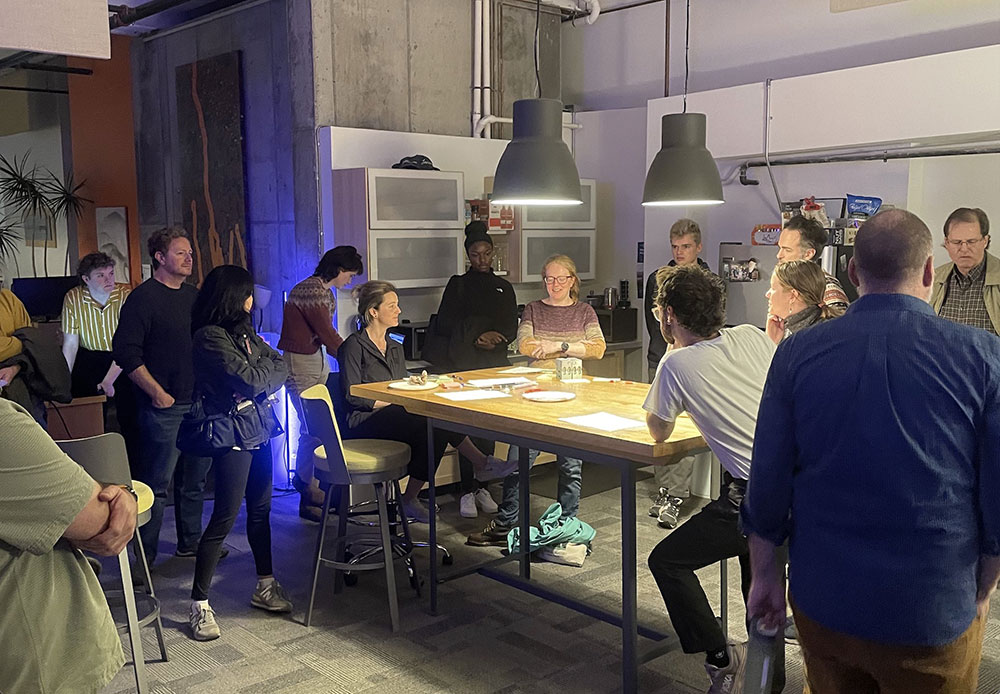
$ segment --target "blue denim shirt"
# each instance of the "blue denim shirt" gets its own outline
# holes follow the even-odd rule
[[[985,332],[938,318],[929,305],[913,297],[895,294],[863,296],[841,317],[788,337],[778,348],[771,365],[758,416],[748,492],[742,510],[743,529],[777,544],[790,539],[790,593],[802,612],[830,629],[880,643],[939,646],[957,638],[974,619],[977,563],[980,555],[1000,555],[1000,339]]]

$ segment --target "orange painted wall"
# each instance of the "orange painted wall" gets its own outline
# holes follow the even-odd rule
[[[69,66],[93,69],[93,75],[70,75],[68,81],[73,169],[77,181],[86,180],[82,194],[93,201],[77,224],[80,256],[97,250],[95,207],[125,207],[127,211],[130,266],[130,275],[133,285],[140,283],[140,262],[137,184],[130,53],[131,37],[111,35],[111,60],[67,58]]]

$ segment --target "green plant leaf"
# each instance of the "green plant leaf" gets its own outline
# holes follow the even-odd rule
[[[36,167],[29,163],[30,151],[24,154],[20,159],[15,155],[9,159],[0,153],[0,201],[19,217],[23,217],[26,213],[36,215],[51,210],[45,189],[46,183],[44,175],[40,175]]]
[[[85,206],[94,202],[79,194],[85,185],[86,180],[76,183],[72,172],[67,172],[64,179],[59,178],[49,170],[47,170],[47,178],[43,180],[41,185],[48,202],[48,207],[54,218],[64,216],[68,218],[71,214],[77,219],[82,218]]]
[[[14,217],[8,215],[0,219],[0,260],[16,257],[21,239],[21,235],[16,227],[17,221]]]

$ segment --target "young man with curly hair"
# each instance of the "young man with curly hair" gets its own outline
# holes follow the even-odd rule
[[[751,585],[748,546],[738,526],[739,514],[749,475],[754,432],[763,388],[775,346],[765,333],[750,324],[725,329],[725,294],[720,278],[695,266],[679,266],[662,270],[655,310],[664,339],[673,346],[661,360],[644,405],[649,433],[658,442],[670,437],[678,414],[686,410],[724,469],[724,487],[720,495],[661,541],[650,554],[648,564],[662,595],[684,653],[706,653],[706,669],[712,681],[710,694],[741,692],[746,649],[745,644],[732,644],[727,641],[694,571],[721,560],[737,556],[740,561],[744,599]],[[780,691],[784,682],[783,657],[776,672],[773,691]]]

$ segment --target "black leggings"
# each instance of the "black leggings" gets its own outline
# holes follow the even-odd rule
[[[254,451],[229,450],[212,458],[215,477],[215,496],[211,518],[199,542],[191,597],[195,600],[207,600],[210,586],[218,562],[222,544],[234,525],[244,495],[247,508],[247,537],[255,560],[257,575],[272,575],[271,532],[269,519],[272,489],[272,461],[270,445],[266,445]]]
[[[353,427],[348,428],[344,437],[348,439],[367,438],[391,440],[407,443],[411,448],[411,458],[408,468],[409,476],[426,483],[428,475],[427,446],[427,421],[425,417],[409,413],[400,405],[389,405],[374,411],[368,418]],[[458,446],[466,436],[455,432],[435,429],[434,440],[434,469],[437,470],[447,445]]]

